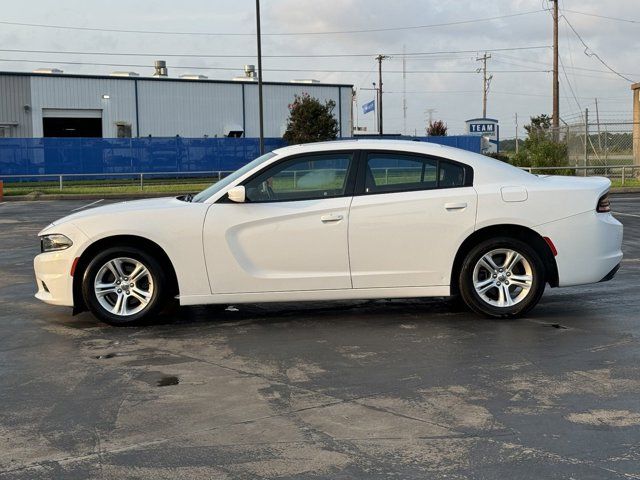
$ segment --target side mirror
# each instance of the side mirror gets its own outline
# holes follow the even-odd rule
[[[230,189],[227,193],[229,200],[238,203],[244,203],[246,200],[246,194],[244,186],[237,186]]]

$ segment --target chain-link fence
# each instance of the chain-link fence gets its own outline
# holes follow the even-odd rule
[[[573,168],[565,174],[586,175],[601,175],[620,180],[624,182],[624,178],[638,177],[638,169],[634,168],[622,169],[626,166],[630,167],[634,165],[633,137],[634,123],[630,121],[619,121],[617,122],[597,122],[566,124],[557,130],[551,129],[543,129],[535,131],[535,135],[543,135],[547,138],[566,145],[566,164]]]
[[[561,129],[561,139],[566,143],[569,163],[573,166],[580,166],[599,167],[633,165],[633,122],[628,122],[605,123],[580,123],[566,126]]]

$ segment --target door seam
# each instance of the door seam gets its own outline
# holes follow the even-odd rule
[[[351,266],[350,243],[350,227],[351,209],[353,201],[356,196],[352,196],[348,207],[347,214],[347,251],[348,257],[349,277],[351,288],[352,289],[354,288],[353,283],[353,279]]]

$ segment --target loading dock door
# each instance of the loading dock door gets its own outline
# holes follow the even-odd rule
[[[43,137],[95,137],[100,138],[103,136],[102,127],[102,110],[76,109],[43,109]]]

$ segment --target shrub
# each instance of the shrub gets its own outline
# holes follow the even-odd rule
[[[334,100],[327,101],[323,104],[317,99],[305,93],[299,96],[295,94],[294,101],[289,106],[290,114],[287,123],[287,128],[283,138],[291,145],[295,144],[308,143],[331,140],[336,139],[338,134],[338,122],[333,115],[333,111],[336,105]]]
[[[441,120],[436,120],[435,122],[431,122],[427,127],[426,132],[428,136],[446,136],[448,129],[447,125]]]

